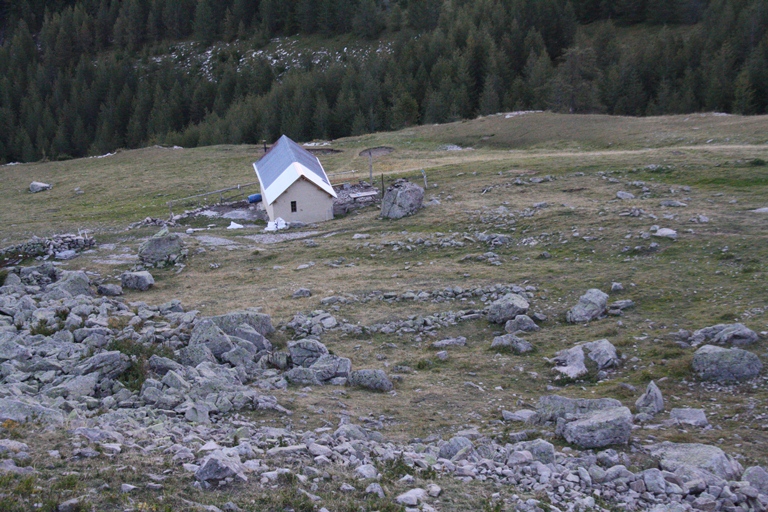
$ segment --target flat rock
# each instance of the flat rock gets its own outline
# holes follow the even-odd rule
[[[667,238],[674,240],[677,240],[678,234],[676,230],[668,228],[660,228],[654,232],[652,236]]]
[[[706,471],[724,480],[739,480],[742,473],[742,466],[732,458],[728,456],[719,448],[714,446],[696,443],[680,443],[664,442],[647,448],[652,456],[659,458],[661,469],[673,472],[677,472],[680,468],[685,466]]]
[[[715,344],[722,345],[730,345],[740,347],[750,345],[754,343],[758,340],[758,335],[754,331],[739,323],[733,324],[719,324],[694,331],[690,341],[694,344],[697,345],[705,341],[710,341]]]
[[[585,323],[599,318],[605,314],[607,305],[608,295],[598,289],[589,289],[585,294],[580,297],[578,303],[566,313],[566,320],[570,323]]]
[[[615,399],[610,398],[590,399],[572,399],[556,395],[548,395],[540,397],[537,407],[537,416],[540,421],[555,421],[559,418],[569,415],[580,415],[594,411],[620,407],[623,406],[621,402]]]
[[[616,195],[617,198],[623,200],[628,200],[635,199],[635,198],[634,194],[624,191],[618,191]]]
[[[614,445],[623,445],[628,443],[632,428],[632,415],[629,409],[625,407],[614,407],[585,414],[579,419],[566,423],[562,430],[558,424],[558,429],[565,440],[581,448],[588,449],[601,448]]]
[[[243,324],[247,324],[264,337],[268,336],[274,332],[274,328],[272,324],[270,316],[256,311],[246,309],[232,312],[222,315],[209,317],[222,331],[229,335],[237,335],[236,330]]]
[[[46,423],[62,423],[64,419],[63,415],[60,411],[42,406],[38,404],[29,404],[16,400],[5,398],[0,398],[0,422],[11,420],[18,423],[24,423],[31,420],[37,420]]]
[[[536,416],[536,411],[531,410],[527,409],[523,409],[513,412],[502,410],[502,417],[504,421],[525,422],[529,421]]]
[[[495,337],[490,348],[497,350],[508,350],[516,354],[524,354],[533,351],[534,348],[531,343],[512,334],[506,334],[506,335]]]
[[[426,500],[428,495],[427,491],[421,488],[415,488],[397,496],[395,500],[398,504],[410,507],[415,507],[419,505],[422,501]]]
[[[680,408],[675,408],[670,411],[670,420],[677,424],[694,426],[695,427],[705,427],[710,424],[707,420],[705,412],[703,409]]]
[[[433,342],[431,345],[432,348],[443,348],[461,346],[466,346],[467,341],[465,337],[461,336],[454,338],[448,338],[441,340]]]

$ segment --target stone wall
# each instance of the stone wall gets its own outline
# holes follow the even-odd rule
[[[50,238],[41,238],[35,237],[23,243],[5,248],[0,249],[0,265],[11,260],[22,258],[42,257],[47,256],[53,257],[57,253],[72,250],[76,252],[80,252],[91,248],[96,245],[95,239],[86,235],[64,234],[60,235],[56,235]]]

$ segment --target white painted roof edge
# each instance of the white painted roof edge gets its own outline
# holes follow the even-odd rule
[[[280,175],[268,188],[264,188],[260,176],[259,179],[262,190],[263,198],[269,206],[292,185],[301,175],[336,199],[337,195],[332,186],[325,182],[315,173],[306,168],[305,166],[297,162],[294,162],[284,169]],[[256,163],[253,164],[257,176],[259,175]]]

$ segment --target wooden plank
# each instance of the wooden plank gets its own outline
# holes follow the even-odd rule
[[[353,193],[349,194],[350,198],[354,199],[373,196],[378,195],[378,191],[369,191],[365,192]]]

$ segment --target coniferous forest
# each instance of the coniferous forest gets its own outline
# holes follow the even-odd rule
[[[768,110],[768,3],[761,0],[101,0],[0,0],[0,163],[78,157],[155,144],[185,146],[274,141],[282,132],[297,140],[326,139],[421,124],[445,122],[511,110],[547,109],[560,112],[640,116],[710,111],[764,115]],[[339,60],[307,58],[292,66],[275,65],[255,52],[286,36],[296,36],[306,44],[336,42],[382,49]],[[182,49],[209,56],[204,65],[178,57]]]

